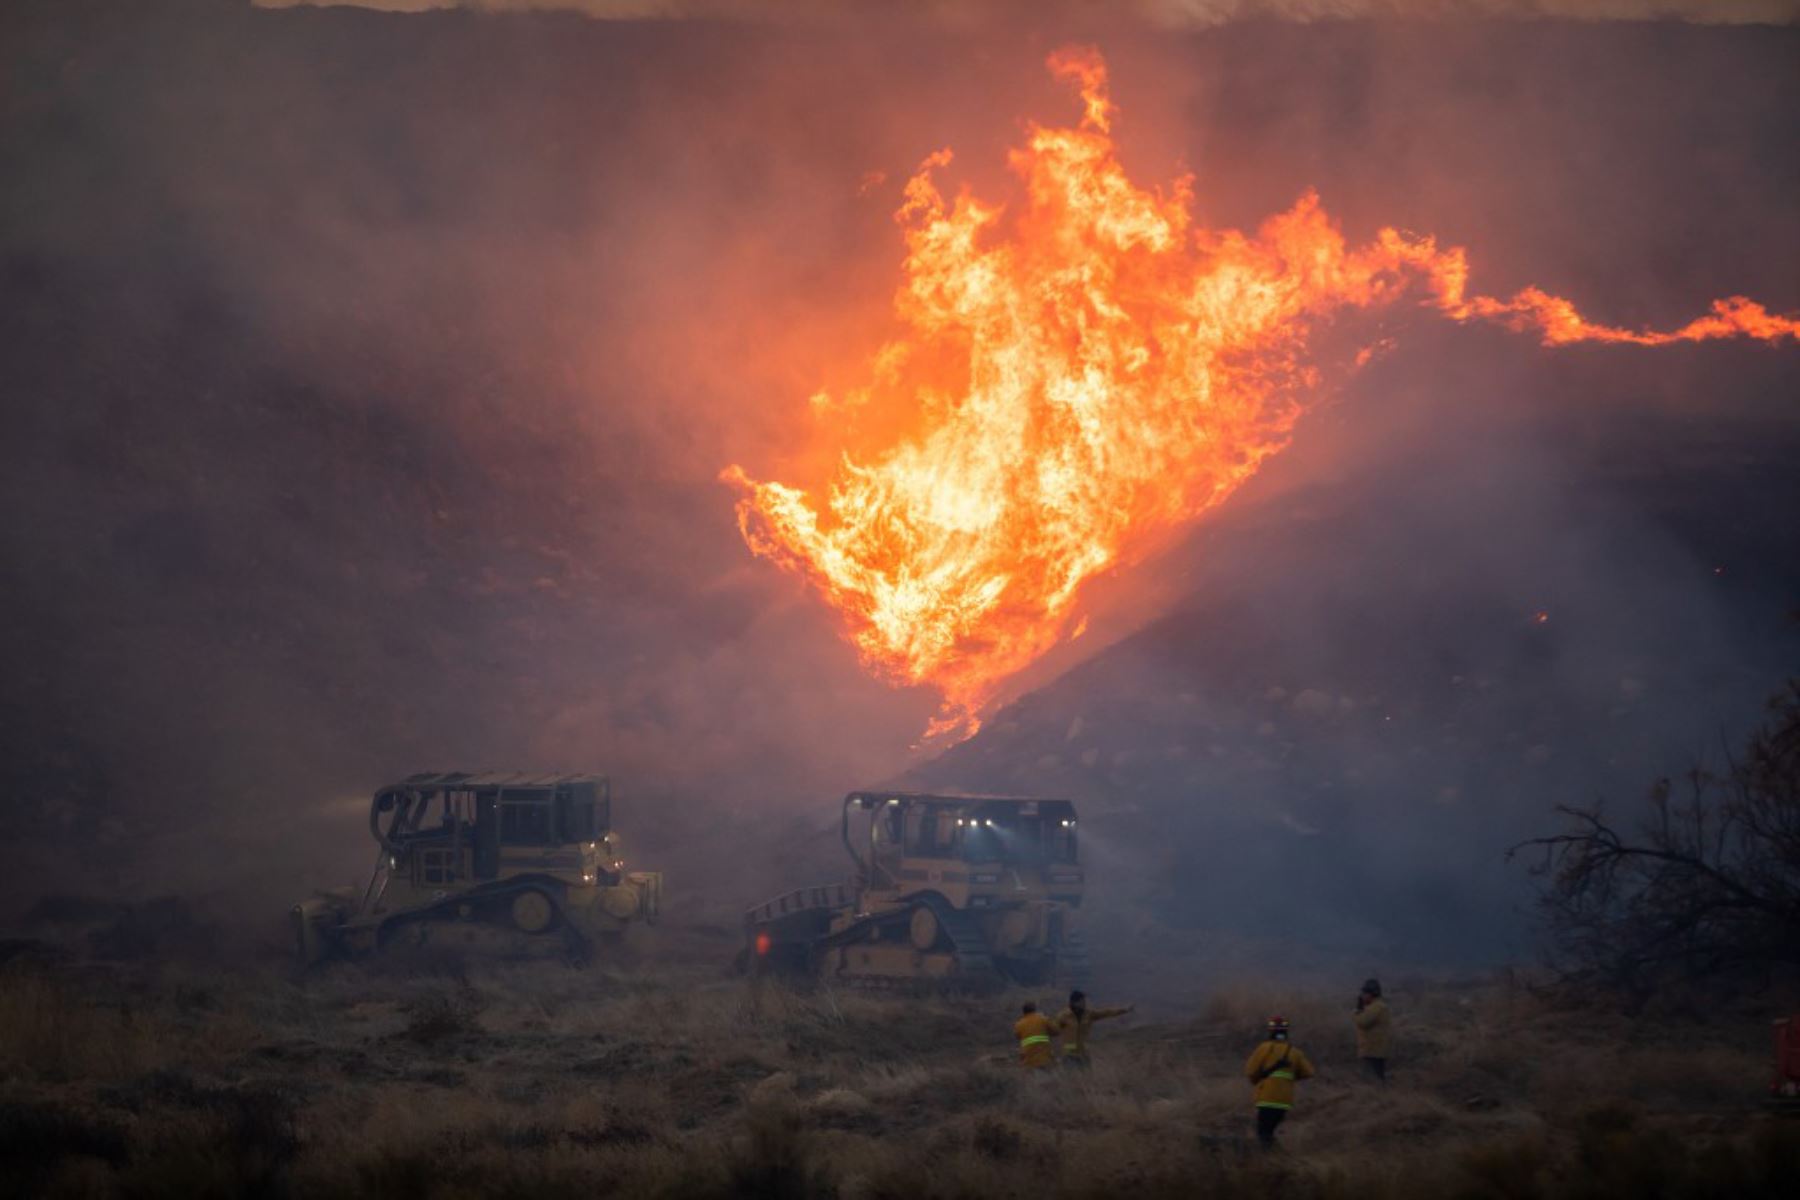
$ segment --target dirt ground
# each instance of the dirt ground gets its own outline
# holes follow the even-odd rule
[[[1513,978],[1390,982],[1398,1042],[1388,1087],[1359,1078],[1343,996],[1236,984],[1147,1004],[1143,1013],[1099,1026],[1093,1069],[1028,1075],[1014,1064],[1009,1027],[1029,993],[929,999],[751,984],[724,969],[732,945],[721,931],[665,929],[614,961],[574,969],[553,955],[423,954],[298,972],[268,946],[243,952],[191,935],[151,956],[90,936],[85,953],[38,942],[8,942],[0,972],[0,1157],[20,1194],[55,1196],[1144,1196],[1789,1196],[1800,1173],[1800,1126],[1757,1109],[1768,1071],[1767,1021],[1746,1010],[1633,1017],[1550,1005]],[[1254,1147],[1242,1063],[1269,1011],[1283,1010],[1318,1066],[1271,1156]]]

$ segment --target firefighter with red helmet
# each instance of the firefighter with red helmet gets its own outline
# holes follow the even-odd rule
[[[1290,1040],[1290,1024],[1284,1016],[1273,1016],[1267,1021],[1267,1037],[1251,1054],[1245,1065],[1245,1074],[1254,1086],[1253,1100],[1257,1115],[1257,1138],[1265,1148],[1273,1148],[1278,1128],[1294,1104],[1296,1081],[1314,1077],[1315,1071],[1310,1061]]]

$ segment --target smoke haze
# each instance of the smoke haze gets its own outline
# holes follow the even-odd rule
[[[1006,196],[1004,156],[1026,117],[1062,118],[1070,103],[1040,67],[1065,32],[1049,17],[1018,31],[921,19],[872,38],[849,23],[588,22],[560,14],[427,13],[405,21],[359,10],[87,1],[7,6],[0,228],[5,360],[4,830],[13,903],[45,890],[252,894],[263,905],[364,869],[363,796],[410,771],[482,766],[609,770],[627,846],[697,905],[722,914],[835,864],[832,795],[908,771],[945,786],[1064,790],[1093,805],[1118,897],[1166,900],[1187,848],[1252,847],[1176,906],[1189,926],[1441,949],[1455,933],[1404,926],[1396,912],[1471,913],[1464,938],[1502,948],[1518,880],[1496,865],[1499,847],[1561,800],[1637,787],[1747,722],[1796,649],[1781,614],[1800,601],[1793,473],[1796,354],[1767,347],[1544,350],[1511,336],[1392,322],[1395,345],[1212,525],[1139,572],[1099,581],[1090,632],[1015,684],[1021,704],[936,764],[910,752],[937,697],[872,682],[804,587],[745,553],[718,470],[733,460],[766,477],[818,478],[833,464],[802,461],[808,395],[852,379],[889,329],[899,184],[927,153],[955,146],[954,182]],[[1314,186],[1353,238],[1389,223],[1466,245],[1488,292],[1539,282],[1608,322],[1666,326],[1733,292],[1800,308],[1795,31],[1653,24],[1210,24],[1219,6],[1171,5],[1194,30],[1128,29],[1107,42],[1127,166],[1150,181],[1193,170],[1205,222],[1248,227]],[[1659,15],[1790,21],[1793,5],[1592,6],[1580,16]],[[1223,902],[1284,862],[1305,865],[1266,912]],[[1393,893],[1345,917],[1372,878]]]
[[[959,27],[1019,19],[1026,16],[1102,20],[1116,28],[1123,22],[1172,29],[1203,29],[1234,22],[1266,20],[1297,22],[1381,19],[1420,20],[1519,19],[1527,20],[1626,21],[1674,20],[1716,24],[1780,24],[1800,20],[1800,5],[1793,0],[1136,0],[1104,5],[1071,0],[1031,4],[1000,0],[979,3],[929,0],[905,7],[905,20]],[[536,0],[252,0],[258,7],[359,7],[397,13],[421,13],[454,9],[495,14],[541,11],[572,12],[603,20],[674,19],[716,19],[786,23],[858,20],[892,15],[896,6],[872,0]]]

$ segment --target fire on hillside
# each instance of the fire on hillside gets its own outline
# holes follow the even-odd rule
[[[908,185],[898,214],[908,248],[896,308],[905,332],[875,352],[866,387],[814,400],[820,437],[846,440],[843,462],[824,497],[729,466],[721,477],[740,490],[739,525],[752,551],[804,576],[842,617],[866,667],[896,682],[933,684],[945,700],[932,732],[970,734],[1001,683],[1085,626],[1077,603],[1085,580],[1142,559],[1160,540],[1223,502],[1277,451],[1339,367],[1318,352],[1319,336],[1339,313],[1385,308],[1410,297],[1454,321],[1493,321],[1557,347],[1585,341],[1653,346],[1734,336],[1781,342],[1800,338],[1800,323],[1740,296],[1714,302],[1710,313],[1672,331],[1636,330],[1590,322],[1568,301],[1531,286],[1508,299],[1469,294],[1466,252],[1390,228],[1354,249],[1312,193],[1250,234],[1194,227],[1192,176],[1155,190],[1135,184],[1117,158],[1105,63],[1093,49],[1064,49],[1049,57],[1050,71],[1078,88],[1085,109],[1078,128],[1033,126],[1010,162],[1025,188],[1015,214],[968,192],[946,201],[933,176],[952,161],[948,149],[928,157]],[[1368,336],[1341,369],[1364,364],[1387,340]],[[895,414],[915,424],[894,437]],[[862,425],[882,425],[856,445]]]

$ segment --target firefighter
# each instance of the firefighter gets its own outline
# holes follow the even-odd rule
[[[1063,1038],[1064,1061],[1067,1065],[1084,1068],[1090,1065],[1088,1054],[1088,1039],[1091,1028],[1095,1022],[1128,1014],[1134,1011],[1135,1005],[1106,1008],[1090,1008],[1084,991],[1076,990],[1071,992],[1068,1007],[1059,1014],[1056,1025]]]
[[[1358,1054],[1368,1074],[1378,1081],[1385,1082],[1387,1060],[1391,1045],[1391,1016],[1378,979],[1370,978],[1364,984],[1358,996],[1353,1020]]]
[[[1055,1061],[1052,1040],[1057,1031],[1054,1023],[1040,1013],[1036,1004],[1028,1001],[1023,1004],[1023,1016],[1015,1023],[1014,1032],[1019,1044],[1020,1062],[1024,1068],[1034,1070],[1052,1067]]]
[[[1257,1138],[1266,1150],[1275,1146],[1276,1131],[1293,1105],[1296,1081],[1313,1077],[1315,1069],[1305,1055],[1289,1042],[1290,1027],[1286,1017],[1274,1016],[1267,1023],[1267,1037],[1251,1054],[1245,1065],[1245,1074],[1254,1086],[1253,1098],[1257,1116]]]

